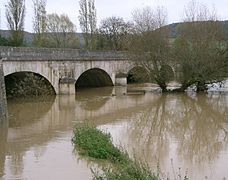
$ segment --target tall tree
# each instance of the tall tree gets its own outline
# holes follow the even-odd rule
[[[226,59],[225,54],[226,48],[227,48],[224,40],[223,27],[220,21],[218,21],[215,11],[208,9],[205,5],[193,0],[188,5],[185,9],[184,23],[181,23],[178,28],[178,37],[174,44],[175,54],[174,58],[178,61],[181,73],[180,77],[180,81],[182,85],[182,90],[184,90],[191,85],[196,85],[197,91],[203,91],[207,89],[206,84],[213,82],[220,81],[224,78],[226,69],[225,68],[225,63]]]
[[[33,30],[35,34],[34,42],[33,43],[37,46],[42,46],[44,45],[45,37],[45,33],[44,35],[46,28],[46,0],[33,0],[33,8],[34,12],[33,25]]]
[[[6,17],[8,25],[9,30],[10,28],[11,34],[10,43],[14,46],[19,46],[23,44],[23,33],[24,27],[25,9],[25,0],[9,0],[6,6]]]
[[[127,43],[128,39],[133,27],[133,24],[129,22],[125,22],[122,17],[118,17],[112,16],[114,17],[109,17],[101,21],[101,24],[99,30],[99,36],[98,40],[99,46],[98,48],[116,50],[123,50],[127,48]]]
[[[95,49],[96,41],[96,31],[97,19],[96,14],[95,1],[93,0],[80,0],[79,3],[80,7],[79,14],[79,20],[81,29],[84,34],[85,44],[86,48],[89,49]]]
[[[68,16],[63,14],[62,15],[54,14],[49,14],[47,15],[46,42],[47,42],[46,46],[50,47],[69,48],[78,48],[78,40],[76,36],[76,28],[72,21],[70,20]]]
[[[135,26],[135,31],[133,36],[130,51],[131,49],[132,58],[134,58],[137,66],[144,68],[150,78],[151,82],[156,82],[160,87],[163,91],[167,91],[167,83],[173,75],[172,68],[168,66],[169,62],[169,49],[170,49],[168,36],[169,32],[165,26],[167,22],[167,14],[166,10],[162,7],[158,7],[155,9],[148,7],[142,9],[138,9],[133,12],[133,18]]]

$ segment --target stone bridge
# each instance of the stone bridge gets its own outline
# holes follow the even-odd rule
[[[2,124],[7,117],[7,109],[6,98],[5,85],[4,81],[3,66],[1,58],[0,59],[0,128]]]
[[[3,62],[4,76],[19,72],[32,72],[36,74],[40,75],[50,82],[54,89],[56,94],[73,94],[76,92],[75,88],[75,84],[86,85],[87,82],[91,83],[95,86],[96,85],[127,85],[127,78],[123,75],[128,73],[134,66],[133,61],[130,61],[126,53],[122,52],[108,51],[90,51],[70,49],[59,49],[37,48],[22,48],[4,47],[0,47],[1,54]]]

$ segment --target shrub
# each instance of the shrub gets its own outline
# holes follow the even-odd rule
[[[75,145],[75,147],[78,151],[80,155],[83,155],[98,159],[105,159],[110,160],[115,162],[117,161],[121,161],[124,157],[124,156],[118,148],[117,148],[112,144],[111,135],[100,130],[95,128],[94,126],[87,125],[83,125],[75,128],[74,133],[74,138],[73,136],[72,141]]]
[[[131,160],[126,152],[122,151],[117,148],[112,144],[111,135],[100,130],[93,126],[83,124],[83,125],[75,127],[74,134],[72,141],[75,145],[75,148],[79,153],[81,155],[87,156],[98,159],[106,159],[111,163],[109,168],[102,167],[102,171],[95,172],[92,168],[93,179],[100,180],[140,180],[159,180],[159,175],[154,175],[148,166],[135,160]]]

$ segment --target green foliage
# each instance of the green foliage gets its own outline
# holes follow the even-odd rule
[[[107,179],[112,180],[125,180],[129,179],[134,180],[159,180],[158,175],[154,175],[151,171],[149,167],[143,163],[137,162],[139,161],[134,161],[129,158],[128,154],[120,150],[113,145],[110,134],[102,131],[91,125],[84,124],[76,127],[74,131],[74,136],[71,141],[75,144],[75,148],[78,150],[79,154],[91,157],[98,159],[105,159],[112,163],[108,169],[107,167],[102,169],[103,172],[96,172],[92,168],[93,178],[99,180]]]
[[[123,160],[124,156],[119,149],[115,147],[112,143],[111,137],[110,134],[102,132],[101,130],[95,128],[95,127],[87,125],[81,125],[83,126],[76,127],[74,131],[74,136],[72,140],[72,141],[75,145],[76,148],[79,152],[79,154],[87,156],[98,159],[107,159],[115,162]]]
[[[19,30],[15,31],[16,30],[11,30],[11,35],[9,39],[9,46],[20,47],[20,46],[24,46],[24,32]]]
[[[197,91],[202,91],[206,90],[206,84],[213,82],[217,82],[222,81],[225,77],[225,71],[226,73],[225,64],[225,59],[226,61],[224,43],[217,37],[213,39],[213,37],[208,37],[211,35],[207,32],[207,37],[204,32],[204,38],[198,33],[198,38],[194,33],[192,39],[185,37],[190,35],[188,34],[185,36],[180,36],[176,39],[173,45],[173,55],[176,61],[179,66],[179,72],[181,72],[179,79],[182,85],[182,89],[184,90],[191,85],[195,84],[197,87]],[[200,24],[195,24],[195,29],[205,25],[204,23]],[[214,31],[219,31],[220,29],[214,28]],[[211,30],[213,28],[206,28]],[[191,23],[187,25],[192,25]]]
[[[9,40],[5,38],[0,35],[0,46],[8,46],[9,44]]]
[[[142,163],[135,161],[128,160],[127,162],[118,164],[117,166],[111,169],[103,169],[103,173],[101,174],[97,173],[93,171],[94,179],[98,180],[102,180],[106,179],[111,180],[160,180],[159,175],[157,175],[153,174],[148,166]]]
[[[209,10],[205,5],[191,1],[185,10],[185,23],[178,24],[177,29],[177,38],[173,45],[174,53],[174,60],[177,62],[180,74],[179,79],[182,85],[181,89],[184,90],[191,85],[195,85],[197,91],[203,91],[207,90],[207,84],[218,82],[222,81],[226,75],[225,62],[225,52],[226,48],[225,46],[226,42],[224,41],[226,38],[224,31],[224,23],[220,21],[217,21],[217,18],[213,11]]]
[[[32,73],[16,73],[5,77],[6,89],[6,93],[8,98],[17,97],[41,96],[54,95],[55,93],[52,86],[50,84],[46,79],[40,76],[36,75]]]

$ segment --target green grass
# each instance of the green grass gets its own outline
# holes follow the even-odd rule
[[[110,165],[109,167],[103,167],[101,171],[96,172],[92,169],[93,178],[97,180],[129,180],[159,180],[158,176],[154,175],[148,166],[135,160],[131,160],[126,152],[122,151],[113,145],[111,135],[102,131],[98,129],[94,126],[86,125],[85,124],[75,128],[74,132],[74,136],[71,141],[74,143],[75,147],[79,154],[87,157],[91,157],[99,160],[104,159],[108,161]]]
[[[152,172],[148,166],[143,163],[140,163],[136,161],[133,161],[129,159],[129,161],[128,162],[122,163],[117,164],[111,168],[102,168],[103,172],[96,172],[92,171],[93,175],[93,179],[98,180],[159,180],[159,175],[156,175],[153,173]]]
[[[80,155],[84,155],[90,157],[98,159],[104,159],[112,161],[112,162],[121,161],[125,158],[125,155],[117,148],[112,144],[111,135],[107,133],[102,132],[101,130],[97,129],[93,126],[89,125],[83,125],[75,128],[74,133],[74,138],[73,136],[72,141],[75,145],[75,149],[76,148]]]

